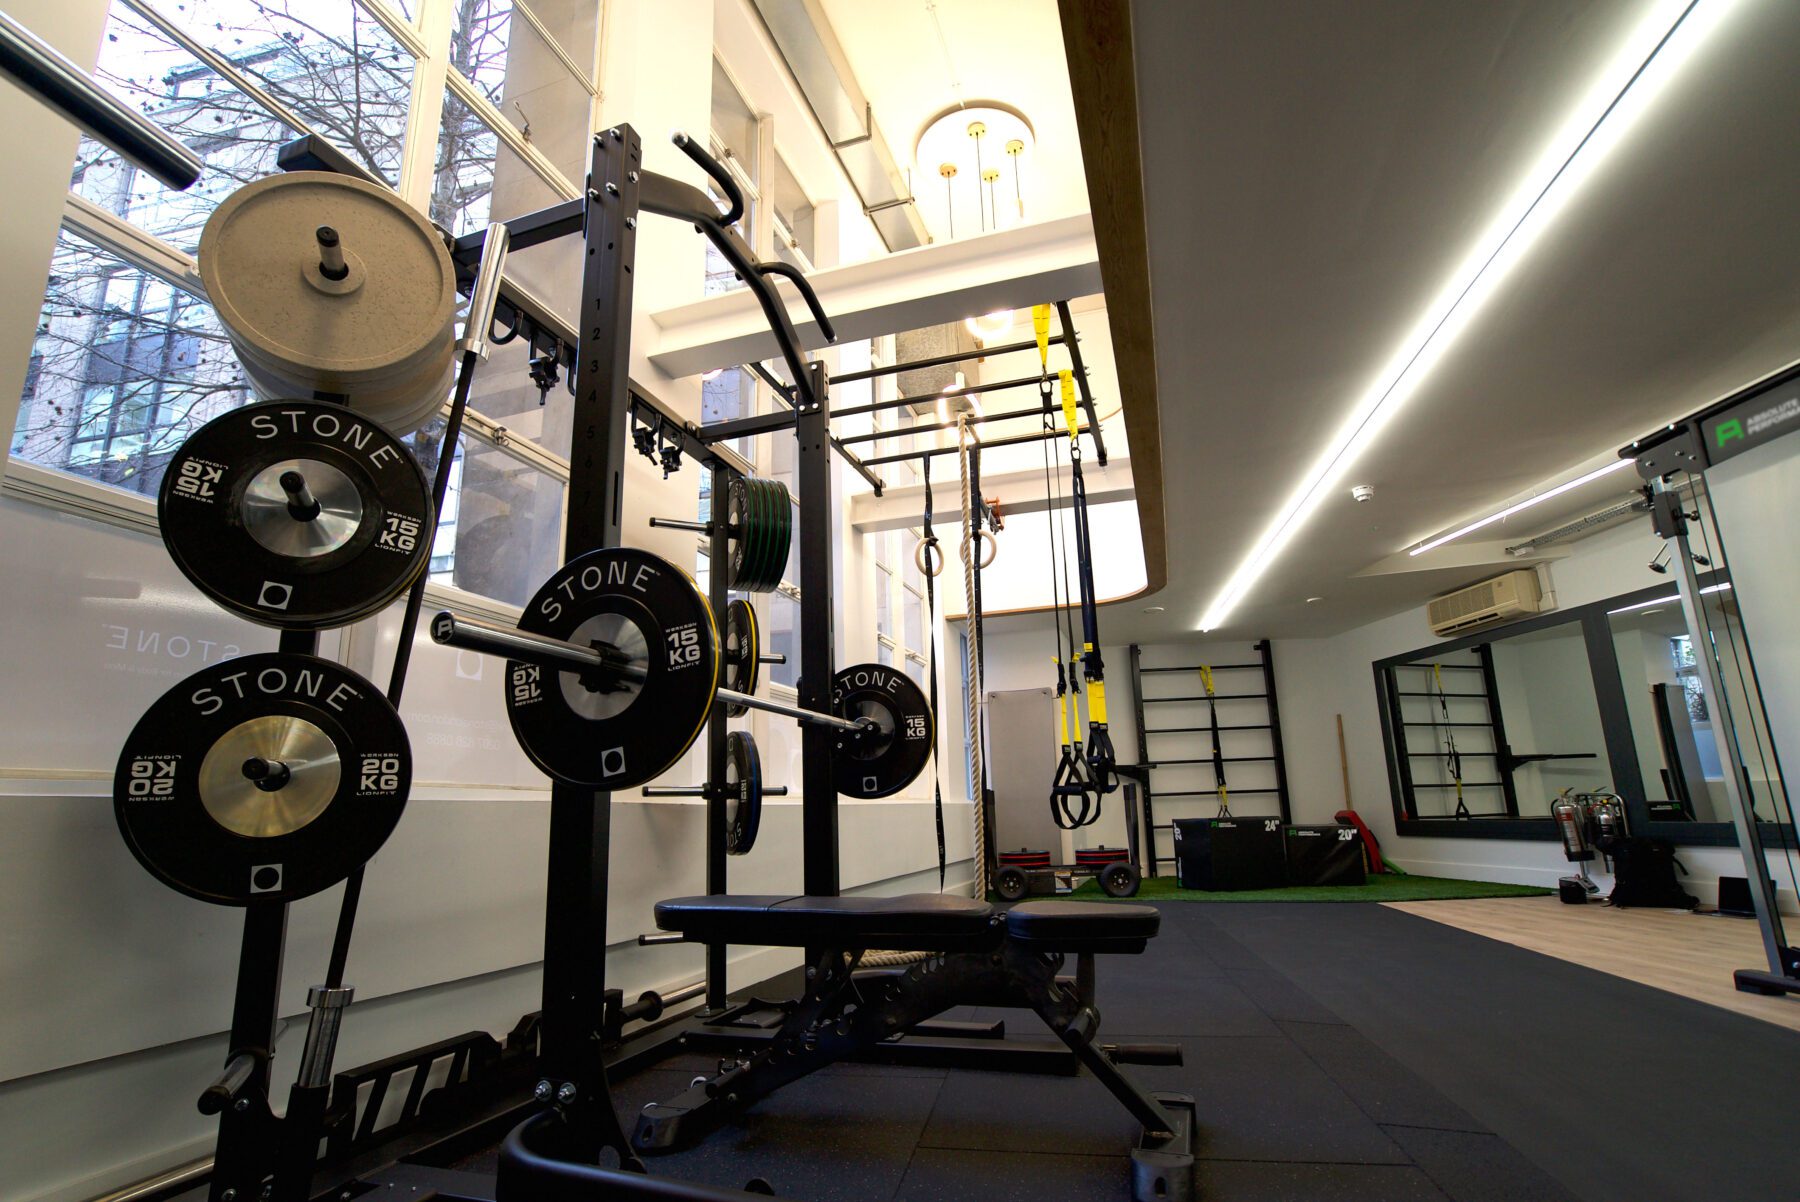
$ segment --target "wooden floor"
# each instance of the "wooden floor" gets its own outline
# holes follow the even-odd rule
[[[1796,1030],[1800,1030],[1800,997],[1767,997],[1736,992],[1731,981],[1733,969],[1768,967],[1755,921],[1652,909],[1615,909],[1602,905],[1571,906],[1549,896],[1385,903],[1392,908]]]

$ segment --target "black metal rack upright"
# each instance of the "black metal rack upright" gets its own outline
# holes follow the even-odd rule
[[[1157,831],[1173,831],[1173,821],[1156,823],[1154,807],[1157,798],[1174,799],[1216,798],[1216,789],[1155,789],[1152,782],[1153,770],[1211,765],[1216,761],[1209,743],[1204,756],[1159,756],[1151,753],[1151,739],[1177,735],[1211,735],[1212,724],[1154,727],[1147,722],[1147,705],[1207,703],[1206,693],[1146,697],[1143,678],[1151,675],[1184,673],[1197,682],[1202,664],[1143,667],[1140,645],[1131,644],[1129,650],[1139,763],[1142,767],[1145,849],[1148,872],[1152,877],[1158,873]],[[1261,688],[1256,691],[1214,691],[1213,702],[1264,701],[1267,721],[1259,723],[1220,723],[1219,732],[1233,732],[1234,740],[1241,732],[1265,732],[1268,754],[1235,754],[1218,757],[1226,764],[1270,764],[1274,784],[1245,788],[1230,786],[1227,796],[1274,796],[1282,823],[1291,823],[1291,808],[1271,643],[1266,638],[1253,645],[1256,661],[1206,664],[1212,673],[1259,673]]]

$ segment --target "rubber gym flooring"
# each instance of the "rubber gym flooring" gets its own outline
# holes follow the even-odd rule
[[[1187,1091],[1198,1100],[1203,1138],[1200,1184],[1208,1202],[1585,1202],[1793,1198],[1792,1117],[1800,1111],[1800,1034],[1381,906],[1357,904],[1163,904],[1163,931],[1142,957],[1100,957],[1099,994],[1105,1041],[1180,1040],[1187,1056],[1184,1067],[1127,1067],[1149,1089]],[[1132,1120],[1093,1079],[838,1065],[787,1087],[692,1150],[652,1162],[654,1173],[738,1187],[758,1175],[795,1200],[1020,1201],[1126,1199]],[[668,1061],[614,1085],[621,1116],[677,1092],[712,1064],[694,1055]],[[1009,1036],[1049,1036],[1030,1011],[961,1012],[949,1017],[1006,1017]]]

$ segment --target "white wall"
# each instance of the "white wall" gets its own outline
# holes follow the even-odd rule
[[[53,510],[21,493],[16,479],[0,503],[0,603],[8,653],[0,665],[0,904],[10,916],[0,935],[0,1193],[11,1200],[76,1200],[210,1151],[212,1126],[192,1104],[222,1062],[241,915],[167,891],[133,861],[116,832],[108,789],[119,744],[151,700],[195,668],[229,653],[272,648],[274,633],[230,619],[200,597],[166,558],[136,501],[122,526]],[[418,640],[403,711],[415,753],[414,793],[399,828],[371,865],[349,969],[358,998],[346,1021],[338,1064],[353,1065],[475,1027],[501,1035],[538,1002],[549,789],[512,743],[491,666]],[[692,168],[666,143],[666,130],[706,127],[712,47],[706,38],[668,33],[713,28],[714,0],[610,0],[607,14],[602,122],[630,120],[643,133],[647,166],[691,178]],[[606,938],[610,982],[627,991],[678,986],[700,977],[700,949],[635,946],[659,898],[703,891],[703,806],[617,795],[613,814],[612,905]],[[0,302],[0,413],[18,396],[76,138],[10,87],[0,87],[0,114],[14,131],[4,239],[10,280]],[[936,890],[936,848],[928,778],[893,800],[842,803],[840,844],[844,890]],[[632,379],[684,413],[698,416],[698,384],[665,378],[647,361],[658,332],[647,313],[700,295],[701,243],[686,226],[647,218],[640,236]],[[756,851],[731,863],[733,889],[760,893],[800,889],[798,779],[792,723],[758,714],[743,722],[756,733],[775,781],[787,777],[795,796],[769,802]],[[340,890],[332,889],[292,908],[275,1085],[284,1099],[304,1023],[303,992],[321,977]],[[699,478],[691,464],[669,479],[633,454],[626,475],[627,540],[692,566],[693,536],[647,528],[648,515],[693,516]],[[839,499],[837,616],[839,663],[873,657],[865,559]],[[91,67],[105,21],[103,0],[27,1],[8,10]],[[786,142],[813,136],[791,121],[781,139],[821,205],[821,235],[839,238],[830,254],[864,257],[869,239],[866,219],[838,220],[845,183]],[[390,661],[399,618],[393,610],[325,641],[324,651],[381,680]],[[957,769],[948,774],[950,889],[968,888],[970,811]],[[791,949],[734,948],[731,981],[744,985],[799,962]],[[718,0],[722,26],[741,26],[746,0]],[[697,780],[698,756],[691,753],[665,781]],[[729,54],[767,54],[766,42],[738,39]],[[787,112],[794,98],[779,94],[765,103]],[[739,77],[775,78],[767,63]]]
[[[1327,639],[1277,642],[1277,668],[1303,673],[1309,687],[1283,690],[1283,706],[1297,817],[1318,798],[1340,793],[1333,715],[1344,714],[1352,790],[1358,811],[1376,834],[1385,853],[1410,872],[1551,886],[1571,869],[1555,842],[1396,835],[1371,665],[1375,660],[1434,644],[1422,606]],[[1650,573],[1646,566],[1661,544],[1640,519],[1574,544],[1572,556],[1555,562],[1551,569],[1557,605],[1566,609],[1656,585],[1674,592],[1671,578]],[[1685,887],[1708,905],[1716,900],[1717,877],[1745,873],[1736,847],[1682,847],[1677,854],[1691,875],[1682,879]],[[1792,888],[1784,884],[1780,895],[1784,910],[1796,904]],[[1775,874],[1784,881],[1788,870],[1776,867]],[[1767,688],[1769,669],[1760,669]]]
[[[1554,841],[1396,835],[1373,676],[1373,661],[1435,644],[1422,606],[1329,638],[1272,640],[1293,820],[1303,824],[1330,824],[1345,799],[1335,720],[1342,714],[1353,806],[1377,835],[1383,854],[1411,873],[1550,886],[1572,870]],[[1793,511],[1793,458],[1778,469],[1759,460],[1747,465],[1745,490],[1727,501],[1725,485],[1719,485],[1720,509],[1736,576],[1756,575],[1761,605],[1745,609],[1772,724],[1789,766],[1800,761],[1800,709],[1787,682],[1796,678],[1791,598],[1796,587],[1792,546],[1780,524],[1754,524],[1760,537],[1734,523],[1740,512],[1761,515]],[[1551,568],[1556,604],[1565,609],[1657,585],[1673,593],[1672,578],[1651,573],[1646,566],[1661,544],[1641,519],[1582,541]],[[989,689],[1036,687],[1054,683],[1048,626],[1028,629],[1008,618],[988,638]],[[1715,902],[1718,876],[1745,874],[1739,851],[1731,847],[1679,847],[1684,886],[1707,904]],[[1113,724],[1121,759],[1136,758],[1127,649],[1107,647],[1107,672]],[[1193,642],[1142,647],[1144,665],[1245,660],[1248,646]],[[1205,721],[1205,706],[1170,706],[1148,718],[1152,725],[1195,725]],[[1158,801],[1156,818],[1209,816],[1217,808],[1204,798],[1185,803]],[[1769,858],[1784,910],[1799,912],[1788,872],[1776,854]],[[1526,739],[1549,739],[1556,730],[1555,715],[1546,709],[1546,725],[1529,734],[1509,732],[1518,748],[1532,749]],[[1273,798],[1245,798],[1233,804],[1234,814],[1274,813]],[[1090,842],[1120,838],[1115,807]],[[1230,765],[1227,778],[1237,787],[1253,778],[1252,766]],[[1211,787],[1210,769],[1200,765],[1186,787]],[[1204,754],[1204,737],[1198,738],[1182,755]],[[1171,754],[1159,742],[1151,747],[1152,758]],[[1173,688],[1149,682],[1146,693]],[[1221,703],[1221,722],[1231,721]]]

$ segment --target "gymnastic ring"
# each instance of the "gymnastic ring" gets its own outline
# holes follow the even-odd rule
[[[940,575],[945,563],[945,557],[936,537],[923,537],[915,544],[914,557],[915,565],[922,574],[934,577]],[[936,555],[935,567],[927,566],[933,551]]]
[[[979,529],[963,541],[960,550],[963,561],[967,564],[970,558],[970,545],[972,541],[986,540],[987,554],[978,560],[976,568],[984,570],[991,565],[997,554],[997,541],[989,531]]]

